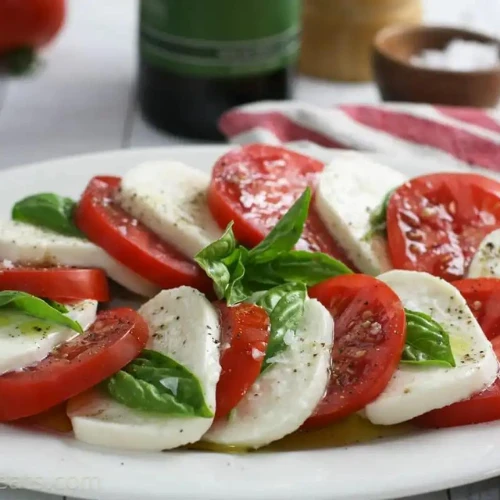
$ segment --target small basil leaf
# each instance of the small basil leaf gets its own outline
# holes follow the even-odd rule
[[[407,326],[406,343],[403,352],[401,363],[417,365],[430,365],[448,367],[455,367],[456,365],[451,347],[448,333],[444,330],[442,326],[426,314],[409,310],[405,310]]]
[[[254,303],[259,306],[266,310],[269,316],[273,310],[276,306],[279,301],[286,295],[291,292],[297,289],[302,289],[302,285],[293,283],[287,283],[272,288],[266,291],[258,292],[255,294],[255,298]]]
[[[230,275],[231,273],[231,269],[235,267],[238,263],[240,259],[240,254],[239,249],[237,246],[232,252],[231,254],[224,258],[220,260],[228,270]]]
[[[305,251],[292,251],[279,255],[273,260],[260,265],[248,266],[247,271],[248,279],[254,281],[275,286],[287,282],[298,282],[306,284],[308,286],[312,286],[329,278],[346,274],[351,274],[352,272],[345,264],[323,253],[313,253]]]
[[[366,240],[372,239],[371,238],[376,235],[380,235],[386,237],[387,233],[387,211],[389,202],[392,195],[395,190],[393,189],[388,192],[383,199],[381,203],[371,214],[369,219],[370,223],[370,229],[366,234],[363,239]]]
[[[260,299],[266,295],[267,291],[268,290],[256,290],[247,298],[247,302],[250,303],[254,304],[258,304]]]
[[[56,303],[56,307],[39,298],[24,292],[14,291],[0,291],[0,308],[12,308],[21,311],[27,315],[52,323],[67,327],[79,333],[83,332],[81,325],[62,313],[63,305]]]
[[[12,219],[50,230],[63,235],[85,238],[85,235],[78,229],[73,220],[73,216],[76,205],[76,202],[69,198],[50,193],[40,193],[25,198],[17,202],[12,209]]]
[[[196,255],[194,259],[206,273],[214,282],[214,291],[219,299],[224,297],[231,278],[230,269],[227,267],[232,265],[234,261],[239,258],[236,252],[236,242],[232,228],[232,221],[227,227],[223,235],[218,239],[203,249]]]
[[[209,418],[213,417],[213,413],[206,403],[202,387],[197,377],[185,367],[173,359],[159,352],[150,350],[144,350],[139,357],[130,363],[122,370],[110,378],[106,384],[107,390],[111,397],[128,407],[147,412],[162,414],[175,417],[200,417]]]
[[[230,306],[245,300],[250,296],[252,292],[246,285],[244,281],[245,273],[245,262],[249,251],[243,247],[240,247],[233,252],[232,257],[234,257],[230,267],[230,281],[226,289],[225,296],[228,305]]]
[[[68,311],[67,307],[63,304],[59,303],[49,299],[43,299],[45,302],[53,308],[62,313],[67,313]]]
[[[273,288],[260,297],[256,304],[265,309],[269,315],[271,328],[269,338],[266,354],[261,371],[263,371],[273,364],[272,358],[281,352],[285,350],[287,346],[285,337],[290,331],[295,333],[304,313],[304,304],[307,297],[307,291],[304,284],[296,283],[288,283],[274,288]]]
[[[311,191],[308,187],[282,218],[278,222],[265,239],[258,245],[250,250],[248,258],[250,264],[261,264],[272,260],[282,253],[292,250],[300,238],[306,220],[308,215],[309,206],[311,199]]]

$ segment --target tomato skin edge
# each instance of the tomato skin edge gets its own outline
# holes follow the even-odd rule
[[[94,346],[85,349],[72,360],[62,363],[63,367],[58,367],[57,348],[45,359],[33,366],[17,372],[9,372],[0,376],[0,422],[9,422],[41,413],[95,386],[118,371],[135,358],[145,346],[149,338],[147,323],[137,312],[127,308],[122,308],[102,312],[98,315],[96,321],[86,332],[58,347],[64,349],[72,345],[78,347],[78,342],[85,342],[85,335],[94,336],[93,327],[99,321],[109,320],[123,322],[128,321],[129,328],[112,343],[104,349],[96,350]],[[55,369],[51,369],[51,363],[55,363]]]
[[[253,304],[243,303],[230,307],[218,300],[215,304],[219,312],[221,331],[221,351],[220,358],[221,372],[216,391],[216,408],[215,419],[221,419],[227,416],[239,403],[260,375],[262,365],[264,360],[270,329],[269,318],[265,310]],[[262,357],[255,357],[255,350],[262,352]]]
[[[457,402],[447,406],[433,410],[413,419],[412,423],[419,427],[426,428],[446,428],[483,423],[500,420],[500,378],[497,378],[491,386],[465,400]],[[489,295],[488,300],[493,295],[492,307],[487,310],[485,316],[477,319],[491,343],[497,357],[500,361],[500,330],[496,327],[500,319],[500,313],[498,307],[498,293],[500,293],[500,278],[469,278],[452,282],[466,300],[475,317],[479,312],[474,307],[474,302],[479,298],[477,294],[484,294]]]
[[[412,422],[419,427],[426,428],[446,428],[483,423],[500,420],[500,381],[497,379],[493,385],[475,397],[467,400],[458,402],[451,405],[428,412],[412,420]]]
[[[467,302],[473,314],[483,330],[487,338],[491,341],[498,336],[500,329],[500,314],[498,314],[498,304],[500,301],[500,278],[492,277],[486,277],[482,278],[468,278],[451,282],[455,286]]]
[[[350,336],[351,331],[355,331],[352,324],[361,321],[356,314],[368,306],[370,298],[377,297],[375,304],[379,309],[380,319],[384,319],[388,331],[384,335],[383,343],[374,345],[368,351],[368,362],[370,362],[372,379],[368,380],[366,371],[362,372],[364,376],[348,389],[340,384],[341,390],[332,389],[334,395],[330,404],[327,400],[333,379],[330,380],[325,397],[319,404],[315,411],[306,421],[301,428],[306,430],[331,424],[361,410],[381,394],[398,368],[406,337],[406,320],[403,306],[397,295],[384,283],[371,276],[361,275],[345,275],[327,280],[309,289],[309,296],[318,300],[330,311],[334,318],[334,341],[332,353],[332,362],[334,367],[346,356],[345,352],[355,344],[342,344],[342,338]],[[337,316],[331,309],[338,306],[342,308]],[[347,325],[347,333],[339,332],[338,328],[343,328]],[[341,394],[337,399],[334,394]],[[339,295],[334,295],[331,290]],[[367,348],[364,343],[362,348]]]
[[[167,242],[162,241],[159,237],[145,226],[137,221],[122,209],[111,202],[106,203],[113,209],[106,210],[102,203],[102,199],[112,199],[114,190],[118,189],[121,181],[120,177],[106,176],[96,176],[91,179],[82,196],[75,212],[75,221],[80,230],[88,236],[90,240],[102,248],[115,259],[138,275],[162,288],[167,289],[183,286],[191,286],[205,293],[210,293],[212,289],[212,282],[195,262],[183,256]],[[134,228],[129,228],[129,232],[133,230],[138,237],[131,238],[123,234],[112,220],[119,214],[126,220],[135,220]],[[162,258],[157,257],[159,251]]]
[[[212,179],[207,192],[207,200],[209,209],[213,217],[216,221],[220,228],[225,229],[230,222],[234,222],[232,229],[236,239],[239,243],[249,248],[256,246],[263,240],[266,232],[258,230],[254,225],[249,225],[245,219],[238,211],[235,205],[227,201],[227,197],[222,197],[219,191],[221,189],[216,180]]]
[[[88,299],[100,302],[108,302],[110,298],[107,278],[104,271],[97,269],[59,268],[61,267],[47,268],[16,267],[7,269],[0,269],[0,290],[11,290],[22,291],[40,297],[56,300],[63,298],[67,301],[75,301]]]

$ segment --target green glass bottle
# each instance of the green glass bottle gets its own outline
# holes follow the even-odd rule
[[[174,134],[200,139],[217,140],[222,137],[217,129],[217,122],[222,113],[233,106],[260,100],[279,100],[291,97],[293,75],[300,45],[301,0],[141,0],[140,8],[139,59],[139,100],[143,116],[154,125]]]

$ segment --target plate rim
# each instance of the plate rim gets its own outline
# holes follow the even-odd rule
[[[272,484],[267,486],[268,497],[277,500],[300,500],[307,494],[319,500],[329,500],[333,498],[375,500],[432,492],[494,477],[500,473],[500,451],[493,462],[487,462],[488,466],[475,469],[463,475],[450,476],[443,480],[438,474],[424,482],[419,482],[409,486],[397,485],[388,489],[377,489],[371,493],[365,490],[358,493],[352,490],[341,492],[341,498],[333,495],[327,480],[324,485],[308,486],[307,491],[297,486],[297,490]],[[45,169],[61,170],[66,165],[76,162],[103,162],[110,160],[117,162],[120,157],[160,154],[182,155],[188,152],[201,155],[207,153],[218,155],[238,145],[220,143],[216,144],[163,146],[109,150],[75,155],[11,166],[0,170],[0,194],[3,190],[2,179],[5,177],[35,174]],[[314,454],[319,457],[325,454],[335,455],[346,450],[348,455],[364,450],[369,454],[379,446],[392,446],[397,449],[405,441],[414,441],[417,436],[438,436],[435,442],[446,441],[445,436],[460,434],[475,436],[485,434],[485,444],[488,434],[484,430],[493,428],[500,439],[500,422],[450,430],[430,431],[409,435],[411,439],[397,438],[348,447],[325,450],[310,450],[302,452],[279,452],[279,456],[285,453],[288,457],[302,455]],[[130,453],[83,445],[70,438],[59,439],[45,433],[41,438],[41,443],[50,442],[55,449],[61,451],[61,443],[71,442],[69,456],[73,453],[101,457],[112,454],[115,458],[122,457],[130,458]],[[79,498],[121,499],[126,491],[111,485],[97,492],[82,491],[64,487],[57,489],[42,486],[34,490],[48,493],[66,495]],[[231,499],[249,500],[266,493],[259,488],[239,494],[232,493],[223,488],[213,494],[207,493],[204,499],[233,500]],[[9,446],[15,446],[15,441],[30,440],[31,431],[24,431],[22,436],[17,437],[10,426],[0,425],[0,444],[5,443]],[[207,454],[192,451],[186,452],[171,452],[171,457],[200,456],[222,457],[237,468],[242,460],[226,454]],[[194,500],[203,489],[198,492],[179,489],[175,493],[176,500]],[[6,464],[0,457],[0,481],[6,478],[2,476]],[[245,462],[256,462],[255,456],[270,456],[266,453],[259,455],[251,454]],[[21,463],[25,462],[22,452],[19,456]],[[40,457],[44,469],[43,452]],[[150,498],[162,498],[161,491],[159,495]],[[34,438],[34,443],[39,441],[39,436]],[[149,457],[151,454],[140,454]],[[155,495],[159,492],[150,491]],[[160,454],[154,453],[155,458]],[[124,473],[128,467],[123,468]]]

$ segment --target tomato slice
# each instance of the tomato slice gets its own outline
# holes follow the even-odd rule
[[[109,300],[109,292],[108,283],[105,273],[98,269],[48,268],[12,267],[14,268],[0,268],[0,290],[13,290],[26,292],[36,296],[55,300],[63,298],[67,301],[89,299],[105,302]]]
[[[255,144],[233,150],[220,158],[214,166],[211,182],[208,193],[208,204],[213,216],[221,227],[226,227],[229,222],[234,221],[233,231],[239,242],[249,247],[253,247],[260,243],[308,186],[314,187],[317,174],[323,170],[324,165],[316,160],[280,147]],[[352,268],[352,264],[343,250],[330,235],[312,205],[301,238],[297,245],[298,249],[324,252],[344,262]]]
[[[221,324],[221,355],[220,360],[221,372],[216,391],[216,418],[225,417],[240,401],[258,377],[264,360],[268,340],[270,323],[269,318],[265,310],[256,305],[244,303],[231,307],[222,302],[215,303],[220,310]]]
[[[476,278],[472,279],[467,279],[456,281],[452,283],[460,292],[467,302],[471,310],[481,327],[487,338],[490,340],[500,335],[500,311],[499,307],[500,301],[500,279],[496,278]]]
[[[63,25],[66,15],[66,2],[62,0],[33,0],[21,2],[0,2],[0,51],[2,55],[22,47],[30,48],[44,45],[54,38]]]
[[[384,283],[372,277],[363,275],[346,275],[330,279],[311,288],[309,294],[313,298],[317,298],[331,313],[334,318],[334,344],[332,352],[332,368],[331,377],[324,397],[312,415],[305,423],[303,429],[326,425],[360,410],[376,398],[385,388],[399,364],[405,341],[406,323],[403,305],[396,294]]]
[[[17,420],[16,420],[15,424],[21,426],[32,428],[46,432],[57,433],[68,433],[72,431],[72,426],[70,418],[67,415],[67,403],[64,402],[41,413]]]
[[[495,383],[484,391],[466,400],[455,403],[446,407],[434,410],[413,420],[418,426],[433,428],[451,427],[500,420],[500,382],[498,378]],[[490,278],[477,278],[457,281],[453,283],[462,294],[485,334],[490,339],[496,355],[500,361],[500,310],[498,306],[500,297],[500,279]]]
[[[131,309],[123,308],[100,313],[96,320],[86,332],[61,345],[39,363],[20,371],[6,373],[0,377],[0,421],[4,422],[22,418],[40,413],[94,386],[118,371],[137,356],[145,346],[149,337],[147,323],[139,314]]]
[[[480,175],[457,173],[444,173],[427,175],[411,180],[396,190],[389,201],[387,213],[387,227],[389,250],[392,262],[395,268],[428,272],[449,281],[462,278],[482,240],[488,233],[500,227],[500,183]]]
[[[482,392],[467,400],[461,401],[445,407],[431,411],[413,420],[416,425],[427,428],[443,428],[474,424],[500,420],[500,381],[498,378],[494,384]],[[491,341],[497,357],[500,361],[500,336]]]
[[[112,201],[121,180],[117,177],[94,177],[88,185],[80,201],[75,214],[76,225],[95,243],[100,246],[117,260],[144,278],[156,284],[162,288],[173,288],[184,285],[194,287],[207,293],[212,289],[211,282],[203,271],[197,265],[161,239],[134,218],[128,214]]]

